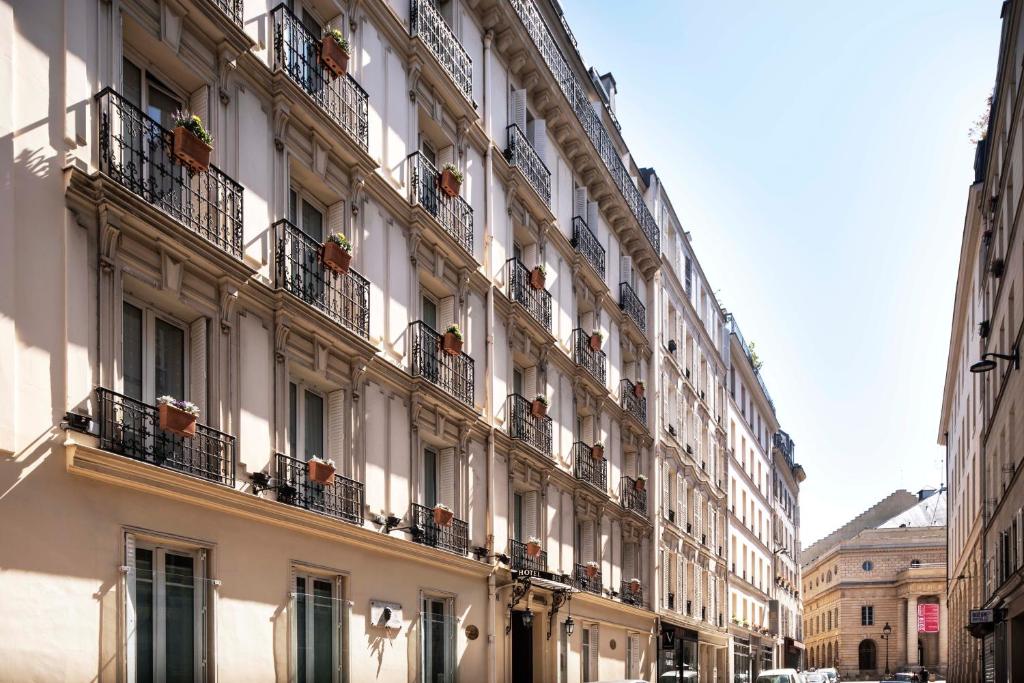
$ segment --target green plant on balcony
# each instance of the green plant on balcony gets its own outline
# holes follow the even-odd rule
[[[591,455],[594,460],[599,461],[603,459],[605,449],[605,445],[601,440],[591,446]]]
[[[529,557],[536,558],[540,556],[541,550],[541,539],[535,536],[530,536],[526,542],[526,552]]]
[[[449,355],[454,356],[461,354],[464,342],[463,334],[458,324],[451,324],[446,329],[442,338],[442,350]]]
[[[641,492],[645,490],[647,481],[647,476],[642,474],[638,474],[636,479],[634,483],[634,488],[637,492]]]
[[[204,172],[209,169],[213,138],[204,127],[200,117],[186,110],[179,110],[173,114],[173,154],[181,163],[187,166],[194,172]]]
[[[585,574],[588,579],[594,579],[597,575],[599,570],[599,566],[597,562],[593,561],[589,561],[585,563],[584,570]]]
[[[600,351],[603,344],[604,334],[598,329],[594,329],[591,333],[589,340],[590,349],[595,352]]]
[[[325,267],[336,273],[345,274],[349,271],[352,258],[352,245],[345,235],[339,232],[330,234],[322,245],[321,260]]]
[[[438,186],[447,196],[453,198],[459,195],[464,175],[454,163],[448,162],[443,165],[441,172],[438,177]]]
[[[314,454],[307,463],[307,475],[310,481],[328,486],[333,485],[335,478],[336,467],[333,460],[318,457]]]
[[[549,399],[543,394],[537,394],[531,404],[531,415],[536,418],[541,418],[546,417],[549,406]]]
[[[538,264],[530,271],[530,286],[535,290],[543,290],[546,284],[546,268],[544,264]]]
[[[334,78],[346,75],[351,51],[349,42],[339,29],[328,26],[321,40],[320,53],[320,58]]]
[[[172,396],[167,395],[157,398],[159,421],[159,429],[184,437],[189,438],[195,436],[196,424],[200,411],[197,405],[187,401],[177,399]]]
[[[433,509],[433,519],[436,525],[442,527],[450,527],[454,519],[454,512],[448,506],[443,503],[436,503]]]

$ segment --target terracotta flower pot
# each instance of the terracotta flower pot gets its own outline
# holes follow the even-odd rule
[[[464,341],[458,338],[454,332],[445,332],[442,339],[442,348],[445,353],[452,356],[458,356],[462,351]]]
[[[645,490],[646,486],[646,480],[641,479],[637,479],[635,482],[634,487],[636,491],[641,492]]]
[[[204,172],[209,169],[212,147],[206,144],[190,131],[182,126],[178,126],[173,131],[173,154],[180,162],[196,172]]]
[[[594,579],[598,572],[598,566],[585,566],[585,574],[588,579]]]
[[[635,383],[633,391],[635,398],[643,398],[645,392],[645,388],[643,383]]]
[[[600,461],[604,456],[604,445],[594,445],[591,449],[591,454],[593,459]]]
[[[532,543],[527,543],[526,547],[527,555],[532,558],[536,558],[540,556],[541,550],[540,544],[530,542]]]
[[[531,415],[536,418],[542,418],[547,415],[548,405],[539,400],[536,399],[532,401],[531,408]]]
[[[533,269],[530,273],[530,284],[532,289],[540,290],[544,288],[546,283],[546,273],[538,266]]]
[[[641,586],[639,581],[631,581],[629,585],[630,589],[633,593],[635,593],[639,591]]]
[[[325,267],[334,272],[340,274],[346,274],[349,270],[352,258],[352,252],[344,249],[338,244],[332,241],[328,241],[323,244],[321,252],[321,259]]]
[[[592,351],[597,352],[601,350],[602,343],[602,339],[600,335],[596,334],[592,334],[589,341],[589,345]]]
[[[436,506],[433,510],[433,518],[436,525],[442,527],[448,527],[452,524],[454,517],[454,512],[451,510],[447,510]]]
[[[346,75],[350,56],[340,47],[335,39],[330,34],[321,38],[320,55],[320,59],[335,78]]]
[[[441,173],[438,177],[438,185],[442,192],[449,197],[453,198],[459,195],[461,187],[461,181],[457,179],[455,173],[450,169],[443,169]]]
[[[310,481],[329,486],[333,484],[335,480],[335,467],[326,462],[314,460],[310,460],[307,464],[307,474]]]
[[[160,429],[183,437],[190,438],[195,435],[197,418],[194,415],[169,404],[160,404],[158,409],[159,411],[159,425]]]

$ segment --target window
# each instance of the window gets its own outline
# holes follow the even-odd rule
[[[325,401],[321,395],[294,383],[289,383],[289,456],[304,462],[315,456],[326,458],[324,432],[324,413]]]
[[[873,613],[873,606],[861,606],[861,622],[862,626],[870,626],[874,624]]]
[[[128,572],[128,601],[126,617],[128,679],[133,682],[152,681],[196,681],[205,679],[206,641],[206,550],[184,548],[145,541],[127,533],[125,550]]]
[[[455,651],[454,642],[455,636],[452,598],[444,597],[425,596],[422,601],[422,659],[423,683],[452,683],[454,679],[454,657]]]
[[[862,569],[867,572],[869,572],[873,570],[873,562],[869,560],[865,561],[862,565]]]
[[[347,680],[346,616],[347,604],[344,598],[343,577],[322,576],[296,572],[294,582],[294,622],[295,682],[300,683],[332,683],[339,680]]]
[[[597,624],[592,624],[582,629],[581,654],[581,663],[583,682],[586,683],[596,680],[598,675],[599,649],[599,632]]]
[[[640,678],[639,658],[640,654],[639,634],[627,634],[626,643],[626,678]]]
[[[442,503],[456,511],[455,488],[455,448],[445,448],[437,449],[428,447],[424,449],[422,466],[423,472],[422,505],[432,509],[437,503]]]

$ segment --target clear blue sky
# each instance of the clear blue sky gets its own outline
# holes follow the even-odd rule
[[[973,148],[967,135],[993,86],[1000,31],[998,0],[862,0],[858,2],[714,0],[561,0],[586,62],[601,72],[612,71],[618,84],[617,114],[635,160],[658,171],[684,224],[691,231],[698,257],[725,307],[734,312],[748,340],[755,340],[783,428],[791,433],[808,476],[801,491],[803,544],[808,545],[897,488],[918,489],[943,483],[943,449],[936,444],[958,257],[968,185],[973,181]]]

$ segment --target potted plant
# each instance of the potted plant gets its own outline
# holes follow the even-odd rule
[[[335,479],[335,464],[333,460],[321,458],[315,455],[307,462],[307,474],[310,481],[329,486],[333,484]]]
[[[603,334],[600,330],[596,329],[591,332],[589,343],[591,350],[595,352],[600,351],[603,343]]]
[[[159,415],[159,425],[160,429],[189,439],[195,435],[197,418],[200,411],[196,404],[169,396],[162,396],[157,399]]]
[[[453,198],[459,195],[464,175],[454,163],[449,162],[444,165],[438,179],[438,186],[447,196]]]
[[[629,587],[631,592],[636,593],[640,590],[641,586],[641,581],[635,577],[630,579],[629,583]]]
[[[549,405],[549,402],[545,395],[541,394],[537,394],[531,405],[531,413],[534,418],[541,418],[546,417]]]
[[[647,478],[646,475],[639,474],[636,479],[634,486],[636,491],[641,492],[645,490]]]
[[[539,264],[534,267],[530,273],[530,287],[535,290],[540,290],[544,289],[546,282],[546,268],[543,264]]]
[[[599,441],[591,446],[591,454],[594,460],[600,461],[604,456],[604,452],[605,448],[604,443]]]
[[[213,138],[205,129],[199,116],[186,111],[177,111],[173,117],[174,124],[173,133],[173,155],[182,163],[187,166],[194,172],[204,172],[209,169]]]
[[[321,248],[321,259],[325,267],[338,274],[346,274],[349,270],[352,258],[352,245],[343,233],[333,233],[327,237]]]
[[[584,571],[588,579],[593,579],[598,575],[599,566],[597,562],[593,561],[589,561],[585,564]]]
[[[436,503],[433,509],[433,518],[436,525],[442,527],[450,527],[454,518],[454,512],[449,507],[442,503]]]
[[[643,380],[637,380],[634,386],[633,393],[636,398],[643,398],[645,391],[645,386]]]
[[[351,51],[350,44],[339,29],[328,26],[324,35],[321,40],[320,51],[320,58],[334,78],[346,75]]]
[[[526,551],[528,556],[532,558],[538,558],[541,552],[541,541],[538,537],[532,536],[528,538],[526,545]]]
[[[452,356],[458,356],[462,351],[464,340],[460,327],[456,324],[451,324],[445,331],[442,338],[442,348],[445,353]]]

